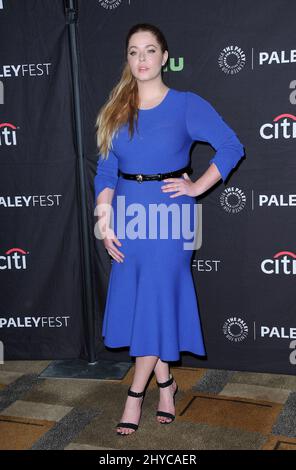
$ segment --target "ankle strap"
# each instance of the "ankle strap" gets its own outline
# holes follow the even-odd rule
[[[130,386],[128,390],[128,394],[129,396],[138,397],[142,397],[144,395],[144,391],[142,392],[135,392],[131,390],[131,388]]]
[[[160,383],[157,381],[157,385],[160,387],[166,387],[172,384],[174,379],[171,373],[170,372],[170,377],[166,382]]]

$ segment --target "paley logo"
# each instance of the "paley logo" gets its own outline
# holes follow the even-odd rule
[[[5,79],[13,78],[24,77],[26,76],[33,77],[50,76],[50,68],[53,64],[49,62],[41,63],[35,63],[31,62],[26,64],[18,64],[14,65],[8,64],[0,64],[0,78],[7,78]]]
[[[4,145],[7,146],[16,146],[17,144],[17,137],[16,132],[18,128],[14,125],[10,123],[4,122],[5,123],[0,123],[0,146]]]
[[[272,275],[273,274],[280,275],[278,274],[292,275],[296,275],[296,254],[292,252],[288,251],[280,251],[273,256],[273,258],[263,260],[261,264],[261,269],[264,274]]]
[[[263,51],[259,52],[259,60],[258,58],[259,65],[265,65],[291,63],[295,63],[296,61],[296,49],[291,49],[293,50],[285,51],[286,50],[278,51],[270,51],[272,52]]]
[[[223,332],[226,337],[229,341],[236,342],[234,343],[240,342],[246,339],[248,335],[249,329],[245,321],[238,317],[234,316],[235,317],[231,317],[226,320],[223,326]]]
[[[267,337],[269,338],[288,339],[295,339],[296,337],[296,329],[295,327],[275,326],[261,325],[260,328],[260,336],[263,338]]]
[[[20,248],[12,248],[5,252],[5,255],[0,256],[0,270],[7,270],[5,269],[11,270],[15,269],[20,270],[25,270],[27,267],[26,261],[26,257],[29,253]]]
[[[221,52],[218,58],[218,62],[219,66],[224,73],[231,75],[237,74],[242,70],[245,65],[246,61],[246,55],[242,48],[236,45],[229,45],[224,48]]]
[[[260,128],[260,135],[263,139],[267,140],[274,139],[292,139],[296,138],[296,117],[292,114],[287,113],[283,113],[275,117],[272,122],[268,123],[264,123]]]
[[[122,2],[122,0],[98,0],[100,5],[101,6],[106,9],[111,10],[112,10],[118,7]]]
[[[296,206],[296,194],[259,194],[258,197],[258,203],[259,207],[289,207]]]
[[[11,209],[12,208],[20,208],[43,207],[60,206],[60,199],[62,196],[62,194],[27,195],[7,196],[2,196],[0,193],[0,209],[3,208]]]
[[[246,196],[244,192],[239,188],[235,187],[231,187],[227,188],[221,193],[220,198],[220,203],[222,207],[227,213],[234,214],[239,212],[245,208],[246,204]]]
[[[203,259],[197,258],[199,259],[193,258],[191,266],[197,269],[197,271],[202,272],[218,272],[218,269],[221,262],[221,260],[209,259]]]
[[[52,63],[48,62],[42,63],[35,63],[31,62],[26,64],[0,64],[0,78],[3,78],[7,79],[11,78],[16,79],[14,78],[31,77],[36,77],[40,77],[49,76]],[[4,104],[4,83],[0,79],[0,104]]]
[[[55,328],[68,327],[69,323],[70,315],[56,316],[50,316],[46,315],[42,316],[38,315],[32,316],[28,316],[25,314],[21,314],[18,316],[11,317],[7,316],[3,317],[0,316],[0,329],[17,328]]]

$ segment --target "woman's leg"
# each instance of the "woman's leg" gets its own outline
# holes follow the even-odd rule
[[[175,410],[173,398],[173,395],[176,389],[176,382],[173,382],[170,386],[162,388],[163,387],[159,387],[160,394],[160,398],[158,406],[158,410],[159,410],[175,414]],[[159,358],[154,369],[154,371],[156,376],[156,380],[161,383],[165,382],[169,379],[169,375],[170,371],[168,362],[164,362]],[[157,420],[160,422],[165,422],[172,421],[169,417],[157,416]]]
[[[169,377],[169,366],[168,362],[163,362],[159,357],[158,360],[155,366],[154,370],[156,377],[157,381],[161,383],[167,381]]]
[[[158,356],[140,356],[136,358],[135,371],[133,379],[131,386],[131,390],[135,392],[143,392],[147,384],[149,378],[151,374],[154,369],[155,365],[158,360]],[[133,423],[138,424],[141,412],[141,408],[142,398],[128,396],[126,402],[124,411],[122,416],[119,422],[129,422]],[[124,433],[130,433],[135,430],[122,427],[117,427],[117,431]]]

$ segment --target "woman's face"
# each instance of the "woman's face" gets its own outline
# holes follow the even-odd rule
[[[154,78],[160,74],[162,65],[167,61],[168,53],[166,50],[163,54],[160,47],[155,37],[151,32],[138,32],[133,34],[130,38],[127,53],[127,59],[133,76],[137,79],[142,81],[146,81]]]

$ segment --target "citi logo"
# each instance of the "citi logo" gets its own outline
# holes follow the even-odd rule
[[[261,269],[263,273],[268,275],[275,274],[296,275],[296,254],[292,252],[286,251],[282,251],[275,254],[272,259],[266,259],[262,261],[261,265]]]
[[[26,255],[29,253],[20,248],[11,248],[2,256],[0,256],[0,270],[24,270],[27,268],[26,261]]]
[[[4,145],[5,146],[16,146],[17,144],[16,133],[17,127],[10,123],[5,122],[7,123],[0,123],[0,146]]]
[[[260,129],[260,135],[263,139],[267,140],[274,139],[287,139],[296,138],[296,118],[293,114],[284,113],[274,118],[272,122],[263,124]]]

